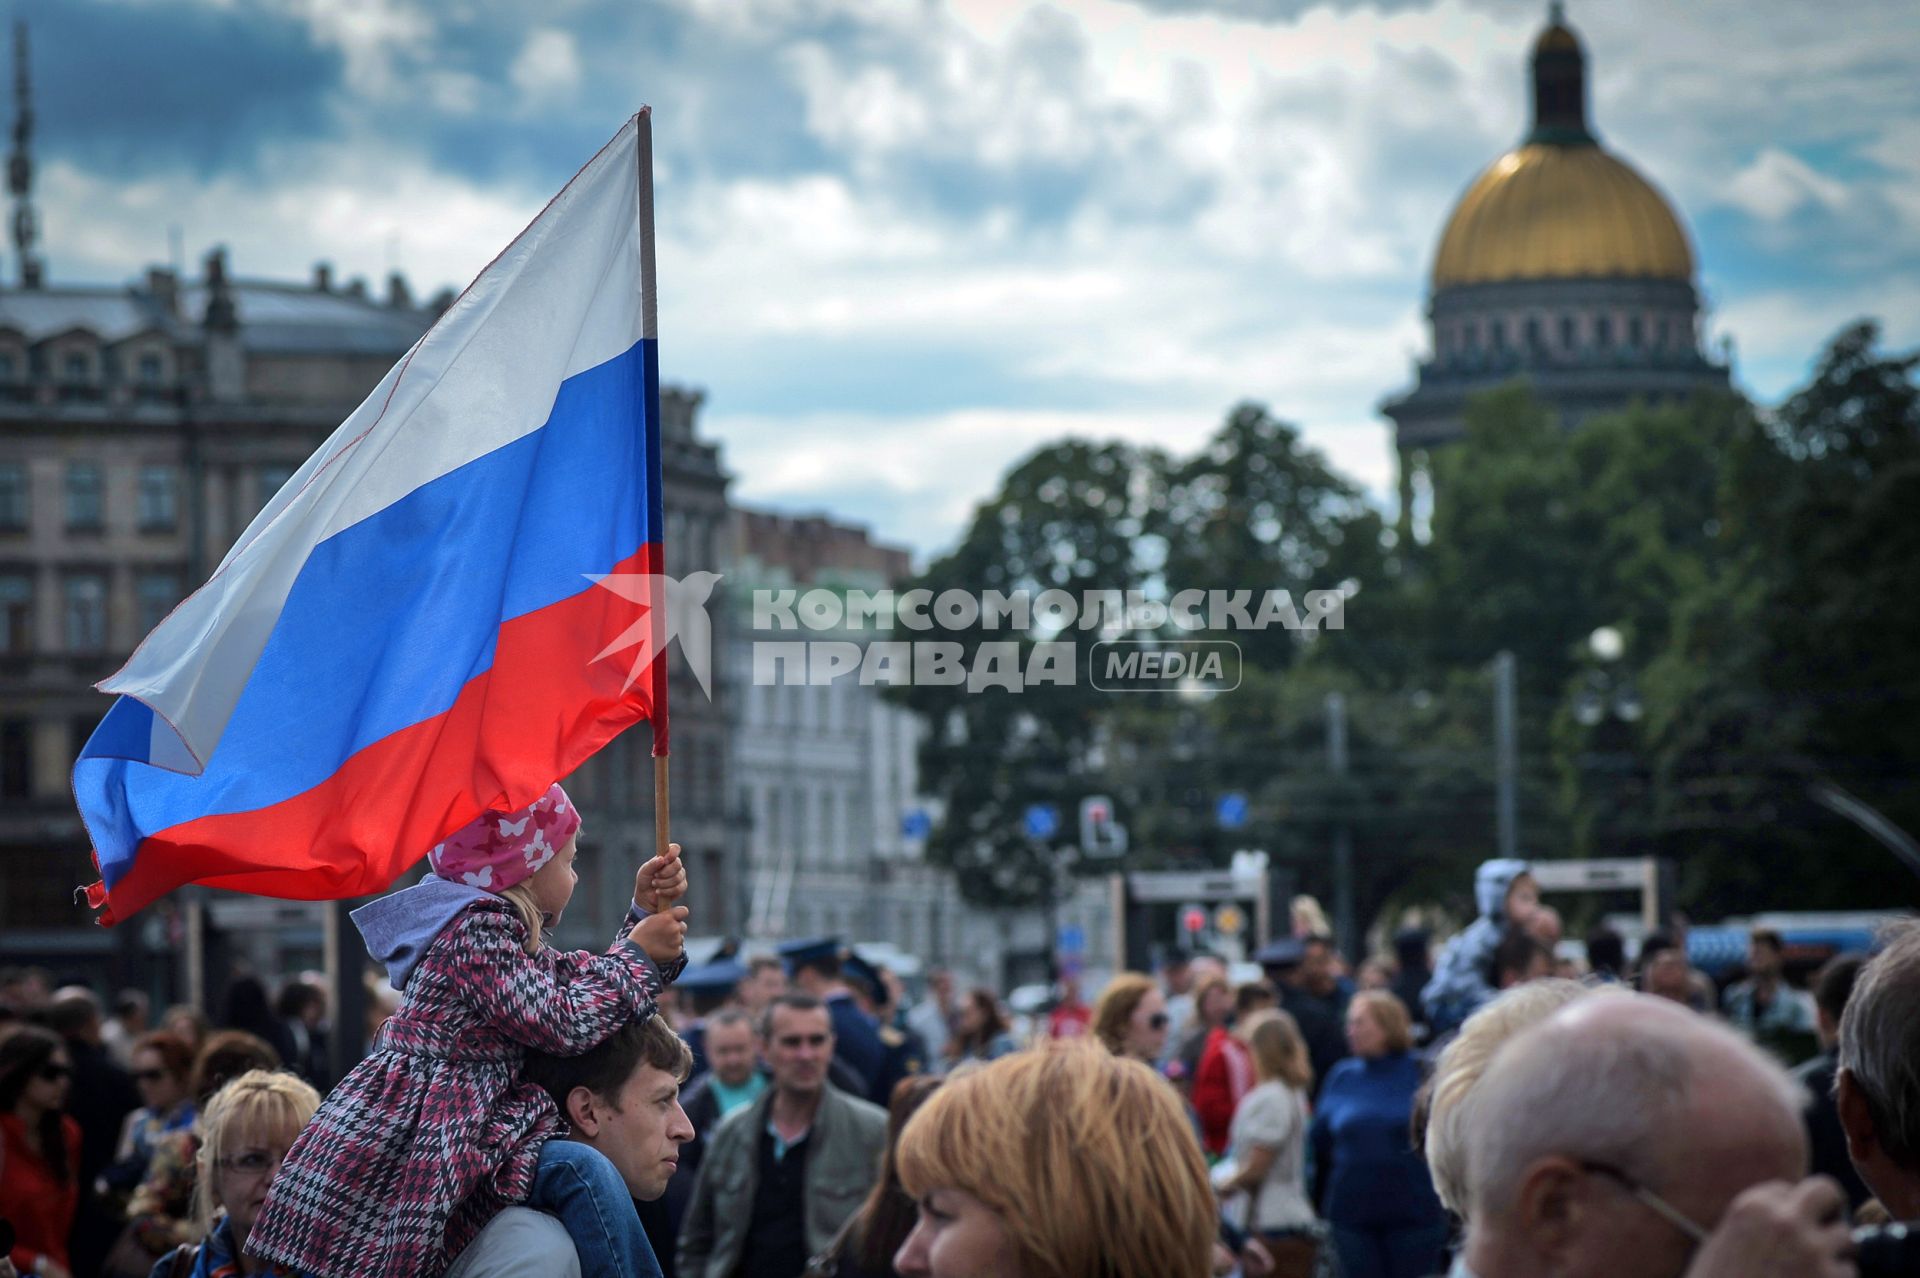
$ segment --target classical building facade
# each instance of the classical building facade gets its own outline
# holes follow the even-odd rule
[[[822,516],[794,516],[736,508],[734,557],[725,586],[732,627],[726,650],[733,688],[732,776],[746,827],[747,942],[761,950],[780,940],[832,934],[886,959],[888,947],[925,967],[946,966],[964,981],[1002,989],[1031,978],[1034,957],[1048,953],[1047,919],[1034,909],[987,909],[963,899],[951,874],[925,861],[925,836],[940,813],[920,788],[917,759],[926,724],[851,673],[828,681],[802,682],[795,670],[754,652],[756,643],[849,642],[858,646],[903,635],[873,628],[783,630],[753,627],[754,591],[874,592],[897,586],[910,576],[907,551],[875,542],[866,530]],[[1059,918],[1088,936],[1090,965],[1111,967],[1111,894],[1105,882],[1087,882],[1062,902]]]
[[[96,876],[69,786],[70,764],[110,703],[91,686],[117,669],[140,640],[217,564],[264,504],[433,322],[451,295],[422,307],[397,275],[378,296],[357,280],[338,285],[323,266],[307,284],[233,279],[219,251],[194,281],[157,269],[131,288],[54,285],[37,278],[0,292],[0,963],[29,961],[167,988],[164,960],[143,965],[137,950],[163,955],[180,942],[174,901],[163,901],[123,928],[100,930],[72,894]],[[738,893],[729,880],[725,713],[675,678],[676,834],[688,848],[699,900],[721,918]],[[651,765],[643,726],[583,768],[587,869],[617,920],[631,888],[632,858],[651,843]],[[663,391],[663,482],[669,571],[717,566],[726,540],[726,479],[714,448],[696,435],[697,393]],[[322,932],[318,908],[209,892],[209,913],[240,952],[271,972],[318,964]]]
[[[1381,406],[1395,424],[1403,528],[1412,510],[1416,480],[1427,468],[1428,451],[1460,437],[1467,398],[1511,380],[1524,379],[1569,429],[1595,414],[1728,387],[1728,368],[1702,354],[1695,262],[1686,231],[1667,199],[1625,161],[1604,149],[1588,122],[1585,51],[1556,6],[1532,53],[1533,124],[1520,146],[1498,158],[1470,184],[1447,220],[1433,264],[1429,308],[1432,355],[1418,366],[1416,386]]]

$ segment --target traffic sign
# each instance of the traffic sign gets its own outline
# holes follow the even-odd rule
[[[1231,830],[1239,829],[1245,825],[1249,814],[1249,805],[1248,798],[1244,793],[1232,792],[1220,796],[1216,805],[1216,821],[1222,829]]]
[[[1224,936],[1236,936],[1245,928],[1246,920],[1244,912],[1237,906],[1231,903],[1220,905],[1214,912],[1213,921],[1215,929]]]
[[[1059,830],[1060,822],[1060,813],[1056,806],[1048,804],[1031,804],[1024,810],[1023,827],[1027,837],[1039,840],[1051,839]]]
[[[932,822],[930,814],[923,808],[915,807],[904,812],[901,819],[901,833],[904,838],[913,839],[924,839],[930,835]]]
[[[1077,924],[1063,924],[1058,928],[1057,950],[1061,955],[1074,954],[1084,954],[1086,947],[1086,936],[1083,928]]]
[[[1196,934],[1205,930],[1209,921],[1209,915],[1204,905],[1197,903],[1188,903],[1180,908],[1179,919],[1182,930],[1190,934]]]

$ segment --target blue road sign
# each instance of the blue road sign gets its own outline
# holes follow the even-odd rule
[[[1216,809],[1217,821],[1221,828],[1230,830],[1242,828],[1247,820],[1249,810],[1248,799],[1244,793],[1232,792],[1221,796],[1217,802]]]
[[[1055,806],[1047,804],[1031,804],[1025,810],[1023,824],[1024,831],[1027,837],[1043,840],[1052,838],[1059,831],[1060,819],[1059,809]]]
[[[1058,928],[1057,949],[1060,954],[1083,954],[1086,948],[1086,939],[1084,930],[1079,924],[1063,924]]]
[[[927,838],[931,830],[931,817],[924,808],[912,808],[903,813],[901,821],[901,832],[903,837],[913,839]]]

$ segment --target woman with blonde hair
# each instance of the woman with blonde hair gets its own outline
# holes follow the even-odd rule
[[[1092,1043],[1064,1041],[1014,1055],[949,1080],[912,1119],[901,1136],[897,1161],[902,1183],[919,1204],[919,1219],[893,1261],[902,1278],[1163,1278],[1209,1278],[1217,1219],[1204,1161],[1176,1095],[1144,1064],[1118,1057]]]
[[[1626,994],[1621,986],[1588,987],[1567,979],[1545,978],[1509,988],[1467,1018],[1456,1037],[1442,1051],[1415,1111],[1414,1138],[1422,1145],[1435,1188],[1443,1206],[1464,1220],[1467,1216],[1466,1138],[1473,1125],[1472,1108],[1468,1101],[1499,1048],[1509,1040],[1576,1000],[1602,994]]]
[[[312,1086],[292,1074],[255,1069],[239,1075],[220,1088],[207,1103],[199,1122],[195,1216],[205,1236],[202,1243],[182,1246],[158,1261],[150,1278],[207,1278],[276,1272],[244,1252],[247,1241],[270,1187],[295,1139],[319,1107],[320,1097]]]
[[[1102,992],[1094,1009],[1092,1027],[1094,1036],[1113,1054],[1154,1065],[1164,1053],[1169,1021],[1164,995],[1152,979],[1139,973],[1125,972],[1113,978]]]
[[[1244,1192],[1252,1196],[1246,1226],[1263,1239],[1275,1261],[1274,1278],[1305,1278],[1313,1273],[1320,1244],[1316,1220],[1305,1190],[1305,1156],[1312,1074],[1307,1047],[1293,1018],[1282,1010],[1258,1011],[1236,1030],[1251,1052],[1259,1082],[1242,1100],[1232,1119],[1227,1166],[1233,1168],[1217,1185],[1223,1199]]]

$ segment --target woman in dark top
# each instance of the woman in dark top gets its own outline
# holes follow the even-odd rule
[[[823,1256],[815,1258],[806,1274],[828,1278],[898,1278],[891,1261],[915,1225],[918,1207],[901,1185],[895,1156],[901,1133],[909,1119],[940,1086],[942,1078],[922,1074],[903,1079],[893,1088],[889,1108],[888,1141],[879,1179],[860,1209],[852,1216]]]
[[[1320,1214],[1329,1222],[1346,1278],[1420,1278],[1444,1270],[1445,1218],[1425,1165],[1410,1143],[1410,1117],[1422,1070],[1411,1052],[1410,1018],[1404,1005],[1389,992],[1375,990],[1356,993],[1347,1014],[1347,1037],[1353,1056],[1332,1067],[1318,1101],[1311,1128]]]

